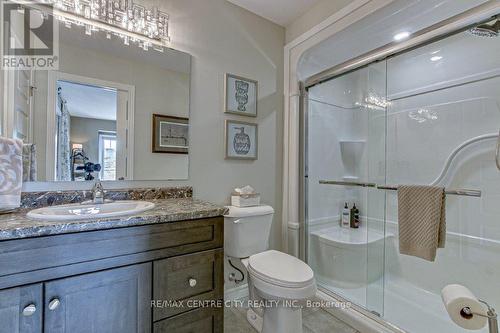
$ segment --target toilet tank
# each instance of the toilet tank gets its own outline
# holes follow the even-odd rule
[[[257,253],[263,252],[268,249],[271,226],[274,213],[274,209],[270,206],[262,205],[253,207],[238,207],[232,206],[226,207],[230,210],[224,217],[224,251],[227,256],[235,258],[245,258]]]

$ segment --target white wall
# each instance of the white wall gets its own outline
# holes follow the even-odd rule
[[[320,0],[312,7],[305,13],[291,23],[286,27],[286,43],[290,42],[302,34],[306,32],[327,18],[347,5],[353,1],[351,0]]]

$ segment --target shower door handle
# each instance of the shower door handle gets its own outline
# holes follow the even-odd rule
[[[499,135],[497,139],[497,143],[495,159],[497,168],[500,172],[500,132],[499,130]]]

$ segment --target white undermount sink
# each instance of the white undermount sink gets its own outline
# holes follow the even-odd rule
[[[27,213],[28,218],[40,220],[58,220],[56,221],[72,220],[93,219],[114,217],[137,214],[154,208],[155,204],[150,202],[142,201],[118,201],[114,202],[101,204],[73,204],[45,207],[33,210]]]

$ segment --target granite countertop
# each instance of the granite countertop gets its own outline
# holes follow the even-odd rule
[[[0,241],[61,234],[79,232],[135,226],[150,224],[165,223],[180,221],[214,217],[224,215],[227,210],[226,208],[206,202],[189,198],[174,198],[172,199],[163,199],[147,200],[156,204],[154,209],[134,215],[130,215],[103,219],[82,220],[72,221],[52,221],[32,220],[26,217],[27,212],[31,209],[22,209],[12,213],[0,215]]]

